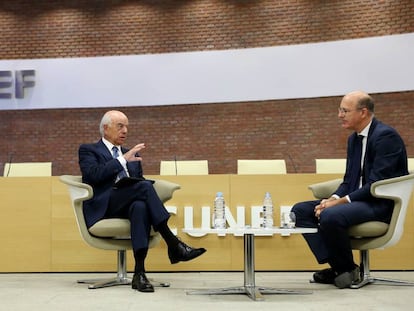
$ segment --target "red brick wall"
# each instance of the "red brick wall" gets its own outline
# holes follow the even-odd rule
[[[414,2],[410,0],[295,0],[140,0],[64,0],[1,0],[0,5],[0,15],[1,43],[0,58],[28,58],[61,57],[156,53],[241,48],[294,44],[366,37],[412,32],[414,28]]]
[[[414,1],[372,0],[303,1],[273,0],[181,0],[103,1],[1,0],[0,5],[0,59],[18,59],[140,54],[260,47],[357,38],[414,32]],[[344,157],[347,133],[339,127],[336,111],[341,97],[222,104],[184,105],[161,107],[131,107],[122,109],[131,118],[130,143],[146,142],[147,148],[143,154],[146,174],[158,174],[161,159],[209,159],[210,173],[235,173],[237,158],[285,158],[289,172],[313,172],[315,168],[314,159]],[[53,161],[53,174],[78,173],[77,148],[80,143],[98,140],[98,123],[106,109],[75,109],[53,110],[0,111],[1,149],[0,166],[12,155],[14,162],[39,161]],[[373,94],[377,102],[377,117],[398,129],[406,142],[409,156],[414,157],[414,92]]]

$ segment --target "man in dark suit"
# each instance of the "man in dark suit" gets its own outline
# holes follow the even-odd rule
[[[144,179],[139,152],[146,147],[144,143],[137,144],[129,150],[123,147],[127,137],[128,127],[128,117],[120,111],[108,111],[103,117],[100,124],[100,131],[102,138],[95,144],[82,144],[79,149],[79,163],[82,174],[82,181],[92,186],[94,193],[94,197],[85,202],[83,207],[86,223],[89,228],[102,218],[125,218],[130,220],[131,226],[131,237],[135,261],[135,267],[132,288],[144,292],[153,292],[154,288],[145,275],[144,262],[148,252],[149,236],[152,227],[161,234],[168,246],[168,255],[171,263],[176,263],[180,261],[186,261],[196,258],[205,252],[205,248],[193,248],[180,241],[170,230],[167,224],[170,215],[159,198],[153,187],[152,182]]]
[[[348,137],[346,170],[343,181],[331,197],[327,199],[302,202],[295,204],[292,209],[296,217],[296,226],[301,227],[313,227],[318,228],[317,234],[305,234],[304,236],[311,250],[320,264],[328,263],[331,267],[314,273],[313,277],[315,282],[320,283],[334,284],[339,288],[345,288],[360,281],[360,271],[358,266],[354,263],[350,241],[347,231],[350,226],[369,221],[375,221],[390,222],[393,206],[392,200],[374,198],[370,192],[370,185],[376,181],[408,174],[406,149],[402,139],[396,130],[378,121],[374,116],[374,101],[369,95],[361,91],[355,91],[344,96],[340,104],[338,115],[343,127],[355,132]]]

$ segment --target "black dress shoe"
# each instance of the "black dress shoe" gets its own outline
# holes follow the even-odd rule
[[[154,292],[154,290],[153,286],[149,281],[146,276],[144,272],[140,272],[134,274],[132,282],[132,289],[135,289],[141,292]]]
[[[360,283],[361,281],[360,268],[356,265],[353,270],[341,273],[334,280],[334,285],[340,289],[347,288],[351,287],[351,285]]]
[[[207,250],[204,248],[193,248],[180,241],[177,245],[176,247],[168,249],[168,255],[171,263],[174,264],[179,262],[180,261],[188,261],[193,259],[203,254]]]
[[[337,277],[337,273],[331,268],[327,268],[314,273],[313,276],[313,278],[315,283],[328,284],[334,284],[335,278]]]

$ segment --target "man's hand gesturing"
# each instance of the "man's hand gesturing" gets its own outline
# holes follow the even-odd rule
[[[142,161],[142,159],[139,155],[138,152],[143,149],[145,148],[145,143],[141,143],[136,145],[123,155],[126,161],[129,162],[138,161]]]

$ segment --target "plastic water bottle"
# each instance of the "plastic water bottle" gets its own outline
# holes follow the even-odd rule
[[[271,196],[269,192],[266,192],[263,203],[263,228],[272,228],[273,226],[273,205]]]
[[[224,229],[226,228],[225,207],[225,203],[224,199],[223,194],[222,192],[217,192],[216,197],[214,201],[213,223],[213,228],[218,229]]]

